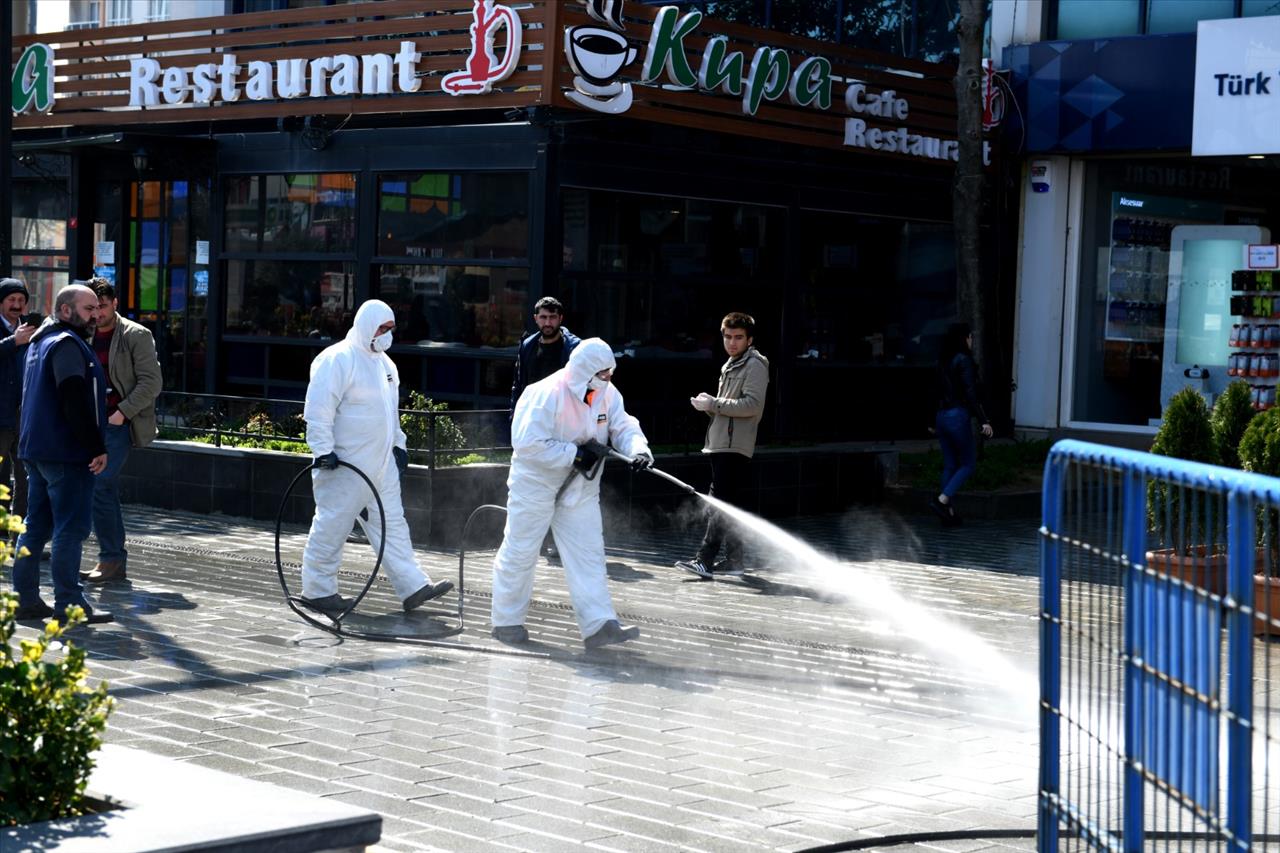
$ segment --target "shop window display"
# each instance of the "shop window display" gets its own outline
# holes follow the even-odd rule
[[[1212,186],[1227,180],[1220,169],[1173,168],[1171,163],[1152,169],[1140,163],[1097,162],[1087,166],[1082,227],[1070,421],[1148,427],[1161,418],[1161,389],[1170,319],[1167,304],[1170,284],[1171,240],[1175,227],[1193,225],[1217,225],[1242,221],[1250,215],[1243,207],[1233,210],[1221,201],[1226,195]],[[1194,289],[1182,299],[1189,311],[1195,296],[1203,300],[1207,296]],[[1171,182],[1189,187],[1183,195],[1162,186]],[[1194,339],[1184,332],[1183,349]],[[1151,191],[1145,185],[1161,185]]]
[[[526,173],[418,173],[379,176],[378,255],[432,259],[520,259],[528,256],[528,177]]]
[[[67,248],[67,225],[69,198],[65,182],[56,176],[50,179],[21,180],[14,183],[11,189],[12,205],[12,274],[25,282],[31,295],[29,310],[49,314],[58,291],[70,281]]]
[[[341,338],[350,327],[354,313],[354,265],[346,262],[311,262],[247,259],[226,261],[224,269],[228,309],[226,332],[238,335],[261,335],[328,340]]]
[[[356,180],[352,173],[236,175],[224,181],[223,276],[226,292],[226,333],[233,335],[261,335],[329,340],[344,336],[354,314],[354,278],[356,210]],[[318,254],[332,255],[326,260],[315,260]]]
[[[563,195],[563,275],[557,296],[567,304],[570,328],[590,329],[633,357],[652,358],[713,355],[719,350],[718,322],[730,305],[753,314],[771,326],[760,333],[764,339],[775,338],[782,307],[782,258],[785,212],[779,208],[694,199],[566,188]]]
[[[803,291],[799,351],[789,354],[807,360],[863,364],[933,364],[946,326],[955,319],[955,255],[951,224],[893,220],[878,217],[818,212],[803,213],[804,256],[809,287]]]
[[[457,344],[475,347],[509,347],[518,344],[523,329],[528,291],[528,270],[521,267],[498,267],[474,265],[448,265],[384,264],[380,270],[377,288],[378,297],[389,304],[396,313],[395,344]]]

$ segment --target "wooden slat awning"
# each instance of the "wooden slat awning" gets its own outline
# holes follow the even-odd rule
[[[578,0],[533,0],[505,4],[520,15],[522,47],[514,71],[483,94],[450,95],[440,88],[444,76],[469,68],[475,13],[492,14],[494,0],[373,0],[335,5],[15,37],[11,63],[32,43],[51,45],[56,61],[55,101],[51,112],[14,116],[14,129],[72,126],[118,126],[308,115],[384,114],[547,105],[568,110],[585,110],[575,100],[575,73],[565,54],[566,31],[575,26],[601,26]],[[879,132],[924,135],[936,141],[954,139],[956,114],[950,68],[706,18],[681,42],[690,67],[697,70],[709,39],[723,39],[727,52],[741,52],[746,68],[761,46],[786,51],[793,72],[806,58],[821,57],[830,62],[832,97],[831,107],[795,106],[785,96],[762,101],[754,116],[745,112],[742,97],[675,85],[664,77],[646,83],[639,78],[658,9],[628,3],[623,35],[637,51],[638,58],[615,75],[630,84],[634,99],[624,113],[628,117],[804,145],[901,158],[908,155],[845,145],[845,121],[853,117],[843,100],[849,84],[862,83],[871,96],[890,89],[910,105],[906,117],[855,116]],[[367,57],[396,55],[406,41],[421,55],[415,66],[419,90],[320,97],[225,99],[216,90],[208,103],[130,104],[130,70],[133,60],[153,59],[163,68],[184,68],[190,81],[192,69],[233,54],[239,69],[234,85],[243,94],[250,79],[250,63],[307,62],[340,55],[353,56],[363,69]],[[508,34],[498,26],[492,52],[501,62],[506,56]]]

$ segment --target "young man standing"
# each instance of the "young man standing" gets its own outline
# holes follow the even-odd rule
[[[109,463],[94,482],[93,509],[93,528],[99,545],[99,559],[93,571],[81,571],[81,579],[94,583],[121,580],[127,577],[127,556],[124,525],[119,496],[119,476],[132,447],[145,447],[153,441],[157,433],[155,402],[162,389],[162,377],[153,336],[147,327],[119,315],[115,289],[106,279],[94,278],[88,282],[98,298],[99,317],[92,345],[107,379],[105,440]]]
[[[749,482],[750,461],[754,453],[758,425],[762,417],[769,378],[767,359],[753,347],[755,321],[750,315],[734,311],[722,319],[721,334],[728,359],[721,369],[718,390],[715,396],[704,392],[689,400],[695,409],[706,413],[711,420],[702,452],[709,455],[712,466],[712,485],[710,495],[738,507]],[[676,566],[706,579],[717,573],[740,575],[744,573],[743,541],[724,515],[711,510],[704,539],[694,559],[676,562]],[[726,558],[717,564],[716,558],[723,543]]]

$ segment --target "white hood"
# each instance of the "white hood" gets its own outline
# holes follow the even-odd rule
[[[379,327],[385,323],[394,321],[394,311],[384,302],[373,298],[362,304],[355,315],[353,325],[347,334],[346,339],[355,349],[368,355],[377,355],[371,345]]]
[[[616,361],[611,347],[600,338],[583,339],[572,352],[565,370],[567,386],[580,396],[586,393],[588,381],[601,370],[616,368]]]

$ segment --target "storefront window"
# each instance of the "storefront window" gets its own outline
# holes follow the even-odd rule
[[[379,200],[378,255],[429,259],[518,259],[528,256],[528,178],[526,173],[419,173],[381,176],[379,180]]]
[[[1198,20],[1210,20],[1230,18],[1234,16],[1235,0],[1149,0],[1147,32],[1152,34],[1182,32],[1196,32]]]
[[[1235,318],[1230,303],[1230,273],[1243,262],[1241,235],[1254,226],[1267,224],[1268,196],[1276,181],[1264,167],[1247,176],[1245,166],[1193,165],[1183,159],[1152,163],[1095,162],[1086,167],[1072,389],[1071,421],[1149,427],[1161,418],[1162,400],[1175,388],[1188,384],[1179,365],[1202,365],[1210,376],[1200,389],[1211,398],[1226,382],[1227,339]],[[1218,237],[1235,237],[1230,247]]]
[[[783,209],[723,202],[566,188],[563,195],[563,277],[559,296],[570,311],[565,323],[574,329],[588,329],[636,357],[664,357],[686,354],[710,355],[719,352],[718,321],[730,307],[755,314],[763,329],[757,335],[775,341],[782,307],[781,269],[785,221]]]
[[[933,364],[946,326],[955,319],[955,261],[952,225],[941,223],[914,222],[859,215],[804,212],[801,231],[804,239],[805,280],[811,283],[801,295],[799,351],[790,355],[809,360],[855,363],[897,364]]]
[[[291,174],[236,177],[228,179],[225,185],[224,248],[226,252],[305,253],[354,252],[356,211],[355,176],[349,173],[327,173],[323,174]]]
[[[528,270],[524,268],[463,265],[405,265],[383,265],[378,282],[378,297],[389,304],[396,314],[395,342],[405,344],[451,343],[477,347],[508,347],[518,343],[522,332],[528,291]]]
[[[1133,35],[1140,34],[1140,0],[1058,0],[1056,27],[1056,38],[1066,40]]]
[[[56,293],[69,282],[69,257],[67,253],[67,228],[69,197],[66,181],[56,175],[46,178],[15,181],[10,189],[12,201],[12,242],[13,254],[11,271],[0,271],[0,275],[12,275],[24,281],[31,295],[28,305],[30,311],[50,314]],[[52,172],[64,163],[56,161],[35,164]]]
[[[265,335],[325,340],[341,337],[352,324],[354,297],[354,264],[342,262],[307,262],[264,260],[228,260],[225,267],[228,307],[227,332],[232,334]]]
[[[68,198],[65,185],[60,182],[50,183],[43,181],[24,181],[14,184],[12,191],[12,241],[15,249],[65,251],[67,247],[67,220]]]

